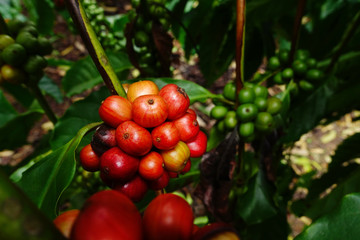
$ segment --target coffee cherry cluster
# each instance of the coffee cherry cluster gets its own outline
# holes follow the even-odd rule
[[[132,38],[131,38],[133,49],[134,50],[139,67],[144,74],[151,76],[160,76],[159,73],[163,70],[162,67],[161,58],[163,57],[157,48],[153,35],[153,25],[160,26],[162,30],[162,34],[166,34],[169,29],[170,25],[169,20],[169,16],[164,6],[166,2],[165,0],[149,0],[145,1],[133,0],[132,3],[136,10],[136,16],[133,20]]]
[[[128,89],[126,98],[115,95],[106,98],[102,103],[99,109],[99,114],[104,123],[97,128],[90,143],[81,150],[79,156],[82,167],[86,170],[94,172],[100,170],[100,177],[106,185],[125,194],[134,201],[141,201],[148,189],[161,190],[167,186],[170,178],[189,172],[191,165],[191,158],[201,157],[206,150],[207,142],[207,136],[200,130],[195,111],[189,109],[190,101],[184,89],[174,84],[167,84],[159,91],[158,87],[151,81],[146,80],[131,84]]]
[[[125,48],[126,41],[124,36],[123,31],[116,31],[112,32],[111,30],[110,23],[106,20],[103,7],[99,7],[96,0],[82,0],[83,6],[90,23],[94,30],[100,42],[105,49],[108,49],[118,51]]]
[[[222,131],[231,130],[238,126],[238,132],[242,140],[246,142],[251,142],[258,136],[265,134],[272,130],[274,126],[274,120],[273,116],[277,114],[281,111],[282,103],[280,99],[275,97],[268,97],[268,91],[266,87],[260,85],[256,85],[252,83],[246,83],[244,88],[242,88],[236,96],[236,88],[234,82],[230,82],[225,85],[223,94],[226,99],[234,101],[238,98],[239,105],[236,110],[229,110],[230,106],[220,105],[216,105],[211,109],[210,116],[215,119],[218,120],[217,125],[218,130]]]
[[[40,36],[34,24],[30,22],[26,23],[16,20],[11,20],[6,24],[10,34],[0,34],[0,83],[4,81],[14,84],[26,83],[30,82],[35,84],[43,75],[43,69],[47,66],[47,62],[43,55],[49,55],[52,51],[52,47],[49,41],[44,37]]]
[[[293,80],[294,84],[292,84],[293,92],[297,92],[299,88],[304,91],[312,91],[322,78],[323,76],[323,72],[317,68],[317,61],[315,58],[311,58],[309,52],[305,50],[300,49],[295,52],[294,56],[294,60],[288,68],[289,52],[286,50],[280,50],[277,55],[270,58],[267,67],[269,71],[277,72],[272,79],[273,83],[278,84],[289,84]]]

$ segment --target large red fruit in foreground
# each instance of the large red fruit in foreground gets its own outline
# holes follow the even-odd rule
[[[160,195],[150,202],[144,213],[143,220],[143,225],[144,235],[146,240],[187,240],[191,239],[193,223],[193,213],[191,208],[189,204],[182,198],[176,195],[169,193]]]
[[[141,201],[145,195],[148,190],[147,182],[138,175],[136,175],[133,179],[128,182],[124,184],[117,184],[112,188],[124,194],[132,200],[132,201],[137,202]]]
[[[182,88],[174,84],[167,84],[159,91],[159,95],[164,99],[168,106],[168,119],[173,120],[178,118],[182,116],[187,110],[190,104],[190,100],[185,90]]]
[[[143,240],[141,216],[136,207],[131,201],[131,200],[121,193],[114,190],[107,190],[96,193],[85,202],[84,206],[74,224],[71,235],[71,240]]]
[[[77,209],[73,209],[65,212],[64,212],[55,218],[53,221],[54,224],[65,237],[68,238],[70,237],[71,231],[75,221],[80,212],[81,211]]]
[[[126,99],[120,96],[114,95],[106,98],[102,103],[99,109],[99,115],[102,120],[107,124],[112,127],[115,128],[121,123],[128,120],[131,120],[131,112],[132,106],[130,102]]]

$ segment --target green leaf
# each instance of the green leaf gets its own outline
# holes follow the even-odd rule
[[[75,155],[75,151],[84,135],[90,130],[101,124],[99,123],[92,123],[80,129],[74,138],[70,141],[50,154],[45,156],[25,171],[23,172],[21,177],[17,184],[44,213],[48,217],[53,220],[56,215],[58,210],[57,205],[60,197],[64,190],[68,187],[74,176],[76,164]]]
[[[216,126],[212,127],[214,128],[211,128],[208,139],[207,147],[206,151],[208,152],[213,149],[217,147],[225,138],[227,134],[228,133],[221,132],[218,130]]]
[[[339,167],[345,162],[360,157],[360,151],[359,147],[360,137],[360,133],[355,133],[355,134],[349,137],[342,142],[337,148],[335,152],[334,156],[332,156],[332,160],[329,166],[329,170],[338,168]]]
[[[333,210],[338,204],[342,197],[347,194],[360,191],[360,187],[359,183],[360,179],[360,167],[355,167],[356,171],[353,171],[346,176],[341,180],[337,181],[337,186],[326,196],[322,198],[315,200],[306,205],[310,208],[305,211],[304,215],[314,219],[318,218],[324,214],[329,212]]]
[[[52,79],[47,76],[44,76],[39,82],[39,86],[41,90],[42,90],[51,96],[55,99],[57,103],[62,103],[63,101],[63,97],[61,92],[59,88],[52,80]]]
[[[289,112],[289,116],[291,123],[286,131],[286,135],[280,139],[284,143],[293,142],[299,139],[301,135],[307,132],[316,126],[323,117],[324,117],[326,108],[327,100],[333,93],[333,85],[337,78],[330,77],[324,84],[320,86],[311,94],[306,96],[304,95],[298,95],[297,99],[294,101],[292,103],[291,111]]]
[[[62,118],[56,123],[54,131],[50,142],[52,149],[56,149],[62,146],[72,138],[75,132],[83,126],[92,122],[102,121],[101,120],[98,114],[98,110],[102,102],[105,98],[109,96],[108,90],[104,87],[97,91],[93,92],[86,98],[82,100],[76,102],[69,107]]]
[[[16,117],[18,114],[16,111],[9,102],[8,102],[0,88],[0,126],[0,127],[4,126],[7,122]]]
[[[184,175],[180,175],[178,178],[174,178],[170,179],[170,181],[166,189],[167,192],[172,192],[182,188],[191,183],[193,183],[199,181],[200,175],[200,171],[198,170],[194,170],[190,172],[189,172]]]
[[[236,204],[236,215],[244,220],[248,224],[256,224],[275,216],[277,214],[277,210],[274,204],[272,197],[272,190],[265,177],[263,172],[259,171],[250,181],[248,185],[248,190],[243,195],[238,197]]]
[[[217,97],[216,96],[216,95],[212,93],[205,88],[193,82],[185,80],[181,80],[168,78],[156,78],[152,79],[150,78],[159,88],[160,89],[167,84],[171,84],[172,83],[177,85],[182,88],[184,88],[190,99],[191,103],[198,102],[196,101],[203,102],[209,98]]]
[[[199,65],[202,72],[207,81],[207,85],[209,85],[224,73],[228,68],[235,55],[235,23],[236,18],[234,1],[228,1],[217,6],[211,13],[212,15],[208,25],[206,25],[202,32],[202,37],[199,46]]]
[[[320,240],[324,239],[328,240],[349,239],[358,239],[360,235],[360,228],[358,227],[360,223],[360,193],[353,193],[345,196],[333,211],[323,216],[313,223],[307,228],[299,235],[294,240]]]
[[[55,20],[54,5],[53,1],[49,0],[24,0],[25,5],[29,13],[30,17],[30,19],[36,23],[39,32],[45,34],[49,34],[52,32],[53,26]]]
[[[33,124],[43,116],[43,111],[39,110],[34,110],[21,114],[20,114],[6,123],[5,125],[0,128],[0,151],[6,149],[13,149],[17,147],[21,146],[27,142],[26,139],[30,130],[33,126]]]
[[[93,87],[98,84],[102,83],[102,78],[97,69],[89,55],[87,57],[74,63],[71,68],[66,74],[62,81],[63,86],[66,96],[72,96],[80,93]],[[125,78],[124,73],[124,71],[132,67],[132,66],[126,54],[121,52],[115,53],[109,52],[107,54],[110,62],[116,74],[120,75],[119,77]]]
[[[20,104],[26,108],[28,108],[32,105],[34,101],[34,97],[33,96],[25,86],[21,85],[16,85],[8,83],[5,82],[2,86],[6,91],[7,92],[11,94]]]

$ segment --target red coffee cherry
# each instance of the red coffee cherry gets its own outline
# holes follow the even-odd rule
[[[195,138],[195,137],[198,133],[200,129],[200,127],[197,120],[193,115],[189,113],[185,113],[183,116],[173,121],[173,122],[178,130],[179,130],[180,136],[180,140],[184,142],[186,142],[190,141]]]
[[[178,172],[168,171],[167,171],[170,178],[178,178],[179,176]]]
[[[127,92],[127,99],[131,102],[133,102],[137,97],[145,95],[157,95],[159,91],[159,89],[155,83],[149,80],[142,80],[144,81],[135,82],[130,85]]]
[[[188,160],[185,166],[181,171],[180,174],[184,174],[190,171],[191,167],[191,159],[188,159]]]
[[[77,209],[73,209],[64,212],[57,216],[53,221],[54,224],[59,231],[67,238],[69,238],[71,233],[71,230],[74,224],[74,223],[80,212],[81,211]]]
[[[206,152],[207,144],[207,137],[205,133],[201,131],[199,131],[199,132],[194,139],[186,143],[189,148],[190,152],[190,157],[195,158],[200,157]]]
[[[143,240],[144,238],[142,227],[142,219],[140,214],[133,202],[123,194],[114,190],[105,190],[94,194],[86,201],[82,209],[73,226],[70,239],[73,240],[89,240],[112,239]]]
[[[92,137],[91,146],[95,153],[99,156],[100,156],[106,151],[115,146],[116,146],[115,131],[115,129],[105,124],[101,124],[96,130]]]
[[[189,108],[188,108],[186,112],[192,114],[196,119],[197,115],[196,113],[193,109]]]
[[[178,118],[182,116],[187,110],[190,104],[190,100],[186,92],[183,88],[181,88],[174,84],[167,84],[159,91],[159,95],[164,99],[168,106],[168,119],[173,120]]]
[[[107,179],[112,181],[117,180],[125,182],[133,178],[136,173],[138,169],[139,164],[139,160],[136,158],[127,154],[117,147],[113,147],[107,151],[101,156],[100,161],[100,169],[101,171]]]
[[[153,129],[151,133],[152,141],[153,145],[157,148],[161,150],[168,150],[174,148],[174,147],[180,140],[180,134],[173,122],[166,122]]]
[[[153,151],[149,153],[140,159],[139,167],[138,171],[139,173],[144,179],[149,180],[155,180],[159,178],[160,178],[164,171],[164,167],[163,169],[164,164],[162,156],[158,153]]]
[[[167,171],[164,171],[162,175],[158,179],[154,180],[148,181],[148,185],[150,189],[155,190],[155,191],[160,190],[164,188],[168,185],[170,179],[169,175]]]
[[[190,156],[190,151],[185,142],[179,141],[178,143],[173,149],[169,150],[164,150],[160,152],[160,153],[164,160],[165,168],[169,171],[178,172],[182,170],[185,167],[186,163]]]
[[[182,198],[176,195],[172,194],[163,194],[158,196],[153,200],[150,203],[144,212],[143,219],[143,226],[144,234],[147,240],[168,240],[172,239],[183,240],[187,240],[191,239],[193,223],[193,214],[191,206]]]
[[[148,187],[146,182],[138,175],[137,174],[134,178],[127,182],[123,184],[117,184],[112,188],[124,194],[128,197],[134,202],[138,202],[142,200],[148,190]]]
[[[133,103],[132,113],[133,121],[137,123],[141,126],[146,128],[150,128],[158,126],[163,123],[166,119],[168,115],[168,107],[164,100],[161,96],[157,95],[144,95],[135,99]]]
[[[132,118],[131,113],[132,106],[130,102],[126,99],[120,96],[114,95],[107,97],[102,103],[99,109],[99,115],[102,120],[111,127],[116,128],[119,124]]]
[[[120,148],[125,152],[131,155],[136,156],[141,156],[147,154],[151,150],[152,146],[152,142],[151,135],[149,131],[132,121],[127,121],[120,124],[116,130],[115,134],[117,143]]]
[[[92,172],[98,171],[100,167],[100,159],[98,155],[94,152],[90,144],[89,144],[82,148],[79,155],[81,166],[86,170]]]

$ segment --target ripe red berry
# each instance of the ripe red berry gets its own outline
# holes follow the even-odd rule
[[[132,121],[127,121],[120,124],[117,128],[115,133],[117,145],[125,152],[131,155],[136,156],[141,156],[147,154],[151,150],[152,146],[152,142],[151,135],[148,130],[147,130],[136,123]]]
[[[178,178],[179,176],[180,175],[176,172],[170,171],[168,171],[168,174],[170,178]]]
[[[162,156],[158,153],[153,151],[149,153],[140,159],[139,167],[138,171],[139,173],[144,179],[149,180],[155,180],[159,178],[163,174],[164,170],[163,166],[164,164]]]
[[[207,137],[205,133],[201,131],[199,131],[199,132],[196,136],[192,141],[186,143],[189,148],[190,152],[190,157],[195,158],[200,157],[206,152],[207,144]]]
[[[184,142],[186,142],[190,141],[195,138],[195,137],[198,133],[200,129],[197,119],[191,114],[189,113],[185,113],[183,116],[173,121],[173,122],[178,130],[179,130],[180,136],[180,140]]]
[[[159,95],[164,99],[168,106],[168,119],[173,120],[178,118],[182,116],[187,110],[190,104],[190,100],[186,92],[183,88],[181,88],[174,84],[167,84],[159,91]]]
[[[120,96],[114,95],[107,97],[102,103],[99,109],[99,113],[100,117],[105,123],[114,128],[116,128],[119,124],[132,118],[131,113],[132,106],[130,102],[126,99]]]
[[[118,184],[113,187],[113,189],[118,191],[124,194],[132,200],[132,201],[137,202],[141,201],[145,195],[148,189],[147,183],[138,175],[135,175],[135,177],[129,181],[123,184]]]
[[[190,171],[191,167],[191,159],[188,159],[188,160],[185,166],[181,171],[180,174],[184,174]]]
[[[193,214],[191,206],[182,198],[174,194],[163,194],[158,196],[153,200],[150,203],[144,212],[143,219],[143,226],[144,234],[147,240],[168,240],[172,239],[181,240],[187,240],[191,239],[192,230],[193,224]]]
[[[195,117],[197,117],[197,114],[196,113],[193,109],[189,108],[188,108],[186,112],[191,114]]]
[[[168,185],[170,178],[170,177],[167,171],[164,171],[162,175],[158,179],[150,181],[148,181],[148,185],[150,189],[155,190],[155,191],[160,190],[164,188]]]
[[[115,146],[116,146],[115,132],[115,128],[113,128],[105,124],[101,124],[96,130],[93,136],[92,137],[91,146],[95,153],[100,156],[106,151]]]
[[[158,95],[144,95],[135,99],[133,103],[132,114],[133,121],[137,123],[141,126],[146,128],[150,128],[158,126],[163,123],[166,119],[168,115],[168,107],[166,103],[162,97]]]
[[[180,140],[180,134],[173,122],[166,122],[153,129],[151,133],[152,141],[154,146],[159,149],[164,150],[172,149]]]
[[[113,147],[107,151],[101,156],[100,163],[100,170],[108,180],[117,181],[117,180],[125,182],[131,179],[136,173],[138,169],[139,161],[138,159],[125,153],[121,149],[117,147]]]
[[[92,172],[98,171],[100,167],[100,159],[98,155],[94,152],[90,144],[89,144],[82,148],[79,155],[81,166],[86,170]]]

